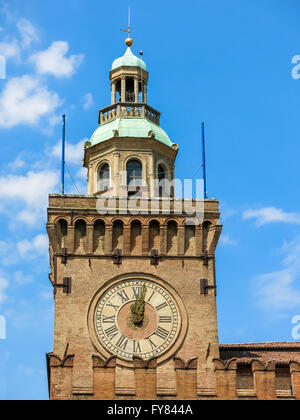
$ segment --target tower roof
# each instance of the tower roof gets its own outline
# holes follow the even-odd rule
[[[171,142],[170,138],[166,133],[161,127],[146,119],[142,118],[117,118],[107,123],[100,125],[95,131],[92,136],[90,141],[92,146],[110,139],[115,136],[119,138],[125,137],[136,138],[145,138],[154,137],[158,141],[172,148],[175,144]]]
[[[139,67],[145,70],[146,70],[146,65],[144,61],[133,54],[130,47],[128,47],[125,53],[122,57],[120,57],[115,60],[114,61],[112,65],[112,70],[114,70],[117,68],[124,66],[128,66]]]

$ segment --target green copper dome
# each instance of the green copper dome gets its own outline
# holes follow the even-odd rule
[[[115,60],[112,65],[112,70],[124,66],[132,66],[139,67],[145,70],[146,70],[146,65],[144,61],[134,55],[131,50],[129,46],[124,55],[121,57]]]
[[[146,119],[142,118],[134,118],[118,118],[99,126],[95,131],[90,140],[92,146],[105,141],[114,137],[152,138],[154,138],[158,141],[170,147],[173,147],[174,143],[172,143],[170,139],[164,130],[159,126]]]

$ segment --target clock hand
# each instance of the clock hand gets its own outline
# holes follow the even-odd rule
[[[144,283],[143,287],[141,297],[137,297],[135,304],[131,305],[131,311],[134,325],[139,326],[141,326],[143,322],[144,318],[145,301],[145,297],[147,289]]]

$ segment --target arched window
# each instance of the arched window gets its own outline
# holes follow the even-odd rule
[[[104,251],[105,230],[105,225],[103,221],[101,220],[97,220],[94,224],[94,234],[93,238],[94,248],[94,252],[99,253],[103,253]]]
[[[208,245],[208,238],[209,230],[211,226],[211,223],[209,221],[205,221],[203,224],[203,235],[202,239],[203,247],[203,251],[204,253],[207,249]]]
[[[131,243],[130,245],[132,254],[141,254],[142,250],[142,229],[141,222],[139,221],[133,221],[131,224]]]
[[[165,171],[162,165],[158,165],[158,180],[159,182],[165,179],[166,175],[165,177]]]
[[[178,227],[176,222],[174,221],[169,221],[167,225],[167,253],[172,255],[176,255],[177,253],[177,239]]]
[[[107,191],[110,185],[110,168],[108,164],[107,163],[103,165],[102,165],[99,171],[98,182],[98,190],[101,191]]]
[[[76,252],[85,252],[86,244],[86,225],[85,221],[81,220],[77,220],[75,224],[75,248]]]
[[[158,185],[159,195],[160,197],[164,196],[167,190],[167,184],[166,173],[164,168],[162,165],[158,165]]]
[[[67,223],[65,220],[61,219],[60,221],[59,219],[58,225],[60,237],[61,243],[61,247],[64,248],[66,247],[66,240],[68,232],[68,228]]]
[[[118,220],[116,221],[114,221],[113,226],[113,249],[123,249],[123,244],[124,240],[123,235],[124,237],[124,226],[122,221]]]
[[[134,86],[134,79],[132,78],[126,78],[126,86],[125,101],[128,102],[133,102],[135,101]]]
[[[188,255],[195,255],[196,251],[196,229],[194,224],[186,224],[185,227],[185,254]]]
[[[127,164],[126,170],[127,172],[127,185],[134,186],[141,186],[142,182],[142,164],[137,160],[130,160]]]
[[[156,249],[160,250],[160,225],[158,221],[154,220],[152,220],[149,225],[149,249]]]

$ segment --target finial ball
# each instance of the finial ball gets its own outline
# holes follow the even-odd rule
[[[129,37],[125,40],[125,44],[129,47],[131,47],[133,44],[133,40]]]

